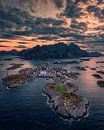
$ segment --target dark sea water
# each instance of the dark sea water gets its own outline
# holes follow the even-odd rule
[[[59,117],[47,104],[47,97],[42,94],[42,88],[46,83],[51,81],[47,81],[44,79],[38,79],[30,81],[19,88],[12,89],[8,89],[4,86],[1,83],[1,79],[6,76],[6,73],[5,68],[9,67],[11,62],[12,63],[23,63],[24,65],[22,68],[31,67],[35,66],[33,65],[41,64],[41,62],[31,61],[27,61],[17,58],[13,58],[13,60],[9,61],[0,61],[3,65],[0,65],[0,130],[104,130],[104,88],[99,87],[96,83],[98,79],[97,79],[91,75],[96,73],[95,69],[94,71],[89,68],[97,67],[97,71],[98,70],[104,71],[104,63],[97,64],[96,61],[104,61],[104,58],[93,58],[89,61],[84,61],[79,64],[71,64],[64,66],[67,69],[76,72],[80,72],[81,76],[76,80],[72,80],[71,82],[72,82],[78,86],[79,92],[81,95],[86,97],[89,101],[90,105],[89,116],[85,118],[78,121],[66,121]],[[75,68],[77,66],[81,66],[86,67],[84,66],[89,66],[86,71],[80,71]],[[10,71],[9,74],[13,74],[19,72],[17,71],[21,69],[20,67],[19,69],[13,70]],[[4,59],[4,56],[0,58]],[[103,77],[104,79],[104,75],[102,75]]]

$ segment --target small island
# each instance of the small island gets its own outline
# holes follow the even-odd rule
[[[92,70],[96,70],[96,68],[89,68]]]
[[[103,80],[99,80],[98,82],[97,80],[97,85],[99,85],[99,86],[104,88],[104,81]]]
[[[92,74],[92,76],[98,79],[103,79],[103,77],[101,75],[97,74]]]
[[[2,79],[2,83],[9,88],[14,88],[19,87],[25,83],[29,80],[32,79],[33,75],[33,69],[31,68],[24,68],[26,69],[22,69],[18,74],[13,75],[9,75],[6,77]]]
[[[81,71],[86,71],[86,68],[78,66],[75,68]]]
[[[52,83],[46,84],[43,88],[43,93],[48,96],[49,99],[48,102],[50,104],[57,114],[66,119],[76,119],[76,120],[86,116],[87,115],[88,115],[89,104],[87,99],[86,98],[81,96],[78,93],[77,95],[77,90],[78,90],[76,86],[74,84],[67,82],[69,83]]]
[[[24,65],[25,64],[16,64],[14,63],[9,65],[11,65],[12,66],[5,69],[9,70],[12,70],[17,69]]]
[[[81,58],[80,61],[90,61],[91,58]]]
[[[62,60],[61,62],[61,60],[59,61],[57,60],[52,63],[57,64],[62,64],[66,65],[73,64],[80,64],[80,62],[75,60],[70,61],[66,60],[67,61]]]
[[[13,59],[11,58],[6,58],[3,60],[10,61]]]
[[[95,63],[104,63],[104,61],[98,61]]]
[[[104,71],[95,71],[98,73],[104,75]]]

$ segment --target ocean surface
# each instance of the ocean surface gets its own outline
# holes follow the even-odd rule
[[[71,80],[71,83],[72,82],[78,86],[78,92],[89,100],[90,107],[89,108],[89,116],[78,121],[66,120],[64,120],[61,118],[48,106],[47,101],[47,97],[42,94],[42,87],[47,83],[52,81],[46,81],[45,79],[41,78],[35,79],[37,80],[32,80],[28,82],[22,86],[18,88],[13,89],[9,89],[5,86],[3,86],[1,82],[2,78],[6,76],[6,71],[5,69],[9,67],[11,63],[22,63],[25,65],[20,68],[14,70],[10,70],[8,74],[13,74],[17,73],[20,69],[28,67],[34,67],[34,65],[45,64],[46,62],[53,63],[50,61],[45,61],[41,62],[37,61],[28,61],[14,57],[11,57],[14,59],[10,61],[5,60],[4,61],[5,57],[0,57],[1,61],[0,62],[0,130],[104,130],[104,88],[99,87],[97,84],[97,80],[100,80],[92,76],[92,74],[95,74],[97,70],[104,71],[104,63],[96,63],[96,61],[104,61],[104,58],[91,58],[90,61],[83,61],[79,63],[81,64],[73,64],[61,65],[64,67],[68,70],[81,73],[81,76],[76,80]],[[76,66],[86,67],[89,66],[86,70],[87,71],[81,71],[76,69]],[[96,68],[96,70],[92,70],[91,68]],[[74,59],[79,61],[81,59]],[[103,78],[104,80],[104,74],[103,76],[102,74]]]

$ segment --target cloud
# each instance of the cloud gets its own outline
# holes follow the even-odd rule
[[[79,8],[76,4],[72,4],[68,3],[67,6],[67,8],[65,10],[64,16],[65,15],[70,18],[76,18],[80,17],[81,13],[82,15],[81,8]]]
[[[3,35],[2,33],[0,37],[4,39],[16,39],[20,38],[20,36],[10,33],[3,33]]]
[[[73,20],[71,24],[71,28],[75,30],[82,31],[80,32],[85,32],[87,29],[87,24],[83,22],[78,22],[74,20]]]
[[[27,47],[23,45],[19,45],[17,46],[13,46],[16,48],[24,48],[22,49],[27,48]]]
[[[11,41],[5,40],[0,40],[0,43],[6,42],[10,42]]]
[[[94,49],[102,50],[100,46],[96,43],[99,42],[103,44],[104,37],[103,33],[104,29],[104,1],[102,0],[0,0],[0,38],[13,40],[20,39],[21,39],[26,36],[30,36],[34,37],[35,36],[39,37],[39,40],[54,40],[60,37],[66,40],[68,38],[75,41],[79,42],[83,42],[83,44],[87,44],[88,41],[90,45],[92,41],[93,43]],[[27,42],[19,42],[17,43],[21,45],[23,44],[27,44]],[[15,46],[21,48],[26,47],[24,46]],[[97,48],[99,47],[100,49]]]
[[[10,46],[0,45],[0,49],[2,47],[8,47]]]
[[[19,44],[28,44],[28,42],[16,42]]]
[[[44,40],[51,40],[58,39],[58,36],[54,36],[49,35],[45,36],[42,36],[37,39]]]
[[[43,29],[44,31],[45,29],[44,34],[48,34],[45,30],[48,28],[50,33],[50,30],[53,30],[48,26],[52,26],[53,28],[57,26],[58,27],[64,25],[65,23],[64,19],[62,17],[64,16],[71,19],[71,25],[72,29],[76,29],[82,32],[87,32],[87,31],[90,27],[93,31],[93,27],[94,25],[96,29],[99,20],[97,19],[94,20],[93,19],[95,18],[93,17],[98,17],[102,22],[103,18],[104,10],[102,4],[103,1],[101,0],[96,0],[92,2],[90,1],[92,0],[59,0],[50,0],[52,1],[46,0],[29,0],[31,1],[25,0],[21,0],[23,1],[17,0],[1,0],[0,5],[1,5],[0,14],[0,18],[1,24],[0,26],[1,32],[8,33],[12,33],[16,35],[26,35],[26,36],[34,34],[43,34]],[[52,9],[49,11],[54,10],[58,10],[59,12],[61,7],[63,11],[63,13],[61,12],[59,13],[62,13],[57,16],[62,18],[60,19],[59,19],[44,17],[44,14],[43,17],[37,17],[41,15],[37,12],[42,10],[43,12],[43,7],[45,8],[44,12],[46,12],[47,17],[49,13],[47,13],[49,9],[48,7],[46,11],[45,5],[46,6],[48,6]],[[30,12],[31,9],[34,14],[33,16]],[[93,24],[92,23],[91,19],[92,17],[93,23],[95,22],[97,23]],[[53,5],[53,4],[56,6],[55,8]],[[90,17],[90,15],[91,15],[93,16]],[[88,19],[87,16],[89,16],[89,17]],[[67,3],[66,5],[64,4]],[[34,10],[33,8],[34,5]],[[92,13],[94,14],[90,14],[91,13]],[[53,33],[54,35],[54,30]],[[42,16],[42,12],[41,13]]]

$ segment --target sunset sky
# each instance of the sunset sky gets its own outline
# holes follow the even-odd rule
[[[33,47],[37,45],[54,44],[62,41],[66,43],[74,42],[79,45],[82,49],[90,51],[95,51],[104,53],[104,0],[0,0],[0,50],[4,50],[8,51],[13,49],[20,50],[18,51],[25,49]]]

